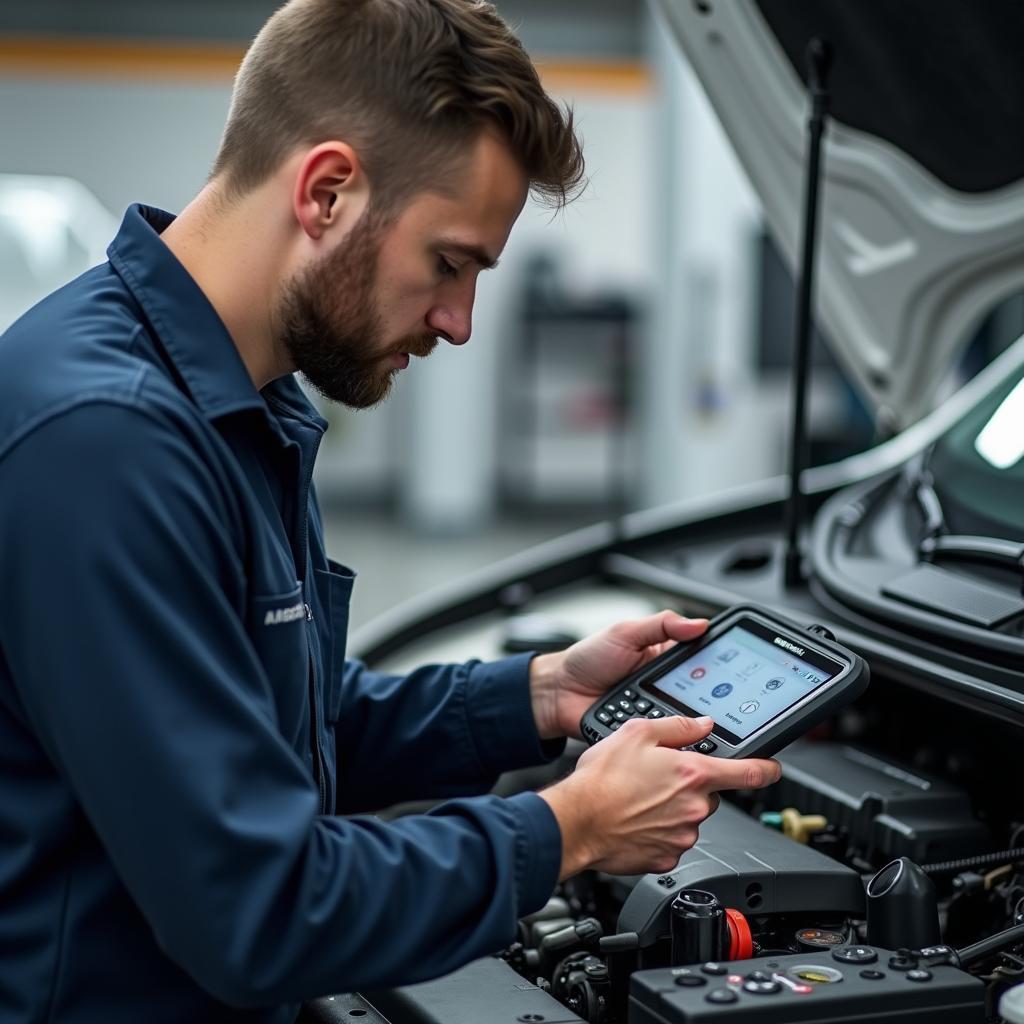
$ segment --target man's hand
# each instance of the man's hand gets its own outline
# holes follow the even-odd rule
[[[674,870],[681,854],[696,842],[699,824],[717,808],[719,790],[757,788],[777,782],[782,770],[774,760],[750,759],[725,760],[678,749],[706,737],[712,726],[711,718],[690,719],[673,716],[658,720],[635,719],[625,722],[622,728],[583,753],[572,775],[539,794],[551,807],[562,830],[563,850],[560,880],[589,867],[620,875]]]
[[[622,622],[578,642],[562,652],[538,656],[532,660],[530,668],[531,697],[540,739],[568,736],[580,738],[579,723],[584,712],[608,689],[679,641],[691,640],[704,633],[708,625],[707,619],[688,619],[674,612],[666,610],[641,620]]]

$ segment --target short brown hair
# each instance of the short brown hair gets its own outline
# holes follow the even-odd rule
[[[229,196],[242,195],[266,181],[294,149],[339,137],[357,147],[378,208],[389,208],[417,192],[443,186],[445,177],[483,127],[498,128],[527,174],[533,194],[559,208],[576,195],[584,183],[584,163],[570,108],[560,108],[544,90],[530,58],[491,3],[480,0],[290,0],[271,17],[248,50],[236,78],[230,112],[212,176],[223,180]]]

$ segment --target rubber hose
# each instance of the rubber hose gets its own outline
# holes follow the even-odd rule
[[[1024,941],[1024,925],[1018,925],[998,933],[975,944],[958,951],[958,955],[961,966],[966,967],[970,964],[990,954],[1019,941]]]
[[[974,868],[1011,863],[1018,860],[1024,860],[1024,849],[1018,848],[1005,851],[976,855],[951,861],[922,866],[922,870],[927,874],[934,874],[955,873]]]

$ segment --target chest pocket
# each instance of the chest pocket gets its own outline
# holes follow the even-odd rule
[[[309,654],[306,627],[306,611],[300,586],[292,590],[274,595],[250,597],[248,632],[258,656],[270,681],[282,734],[294,743],[308,731],[308,700]]]
[[[315,570],[315,584],[329,628],[320,632],[323,650],[325,715],[328,722],[336,723],[342,714],[342,678],[346,649],[346,638],[351,597],[356,574],[348,568],[332,560],[328,560],[329,570]]]

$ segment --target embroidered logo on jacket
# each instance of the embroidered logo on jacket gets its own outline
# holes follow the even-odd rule
[[[276,625],[294,621],[303,617],[305,613],[305,606],[302,602],[291,606],[267,611],[263,622],[264,626]]]

